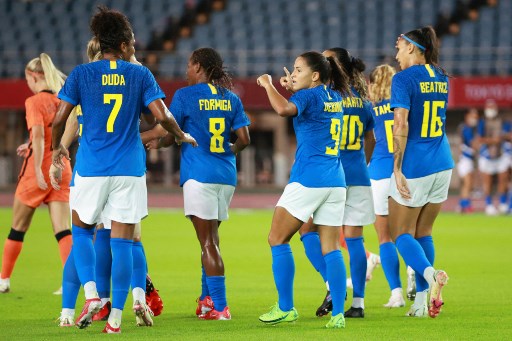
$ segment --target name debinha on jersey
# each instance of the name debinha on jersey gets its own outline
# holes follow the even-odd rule
[[[227,99],[199,99],[199,109],[208,111],[213,110],[230,111],[232,110],[231,101]]]
[[[102,86],[107,86],[105,85],[112,86],[122,86],[126,85],[124,75],[116,74],[103,74],[102,77]]]
[[[324,102],[324,111],[327,112],[342,112],[343,110],[343,102],[339,101],[335,102]]]
[[[391,109],[390,108],[390,103],[387,103],[373,108],[376,117],[384,114],[392,113]]]
[[[448,83],[446,82],[420,82],[420,89],[421,93],[431,93],[435,92],[440,93],[444,93],[444,94],[448,93]]]

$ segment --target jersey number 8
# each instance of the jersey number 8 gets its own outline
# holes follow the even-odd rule
[[[210,142],[210,151],[213,153],[221,153],[225,152],[223,145],[224,143],[224,138],[222,134],[225,130],[225,118],[209,118],[209,131],[212,135]]]

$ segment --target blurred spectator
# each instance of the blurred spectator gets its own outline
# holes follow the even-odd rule
[[[460,192],[460,199],[459,204],[461,213],[469,213],[473,212],[470,195],[473,188],[473,179],[475,167],[474,164],[478,140],[476,139],[477,133],[477,129],[479,118],[477,109],[471,107],[465,115],[464,121],[458,129],[458,131],[462,141],[461,146],[461,151],[457,165],[457,170],[462,182]]]

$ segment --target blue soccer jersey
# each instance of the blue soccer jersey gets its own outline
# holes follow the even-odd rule
[[[393,132],[394,114],[390,107],[390,103],[389,98],[375,104],[373,108],[373,114],[375,121],[374,133],[376,141],[376,143],[368,169],[369,169],[370,179],[377,180],[386,179],[390,178],[393,172]]]
[[[74,105],[80,104],[82,112],[80,146],[77,153],[75,169],[80,176],[90,177],[97,176],[143,176],[146,170],[145,163],[144,150],[139,133],[139,120],[141,108],[156,100],[166,98],[150,71],[144,66],[136,65],[120,60],[114,61],[102,60],[78,66],[71,72],[59,94],[59,98]]]
[[[292,119],[297,141],[297,148],[295,156],[295,161],[292,167],[289,183],[297,182],[306,187],[318,188],[323,187],[346,187],[345,178],[339,157],[339,146],[341,127],[343,120],[343,106],[342,99],[339,93],[324,85],[313,88],[300,90],[291,97],[290,101],[297,107],[298,114]]]
[[[183,144],[181,148],[180,183],[181,187],[190,178],[202,183],[222,184],[236,186],[237,182],[236,159],[230,148],[230,135],[232,131],[249,125],[250,121],[246,115],[239,97],[229,90],[219,88],[207,83],[202,83],[183,88],[177,91],[173,97],[170,109],[182,129],[192,135],[197,141],[199,146],[195,148],[188,144]]]
[[[461,152],[462,156],[472,159],[474,159],[474,154],[475,152],[472,146],[473,140],[475,139],[476,135],[476,128],[463,124],[460,131],[461,135],[462,142],[461,147]]]
[[[391,99],[391,109],[402,108],[409,110],[408,120],[409,130],[403,161],[402,171],[406,178],[417,178],[422,177],[453,168],[454,164],[445,130],[446,114],[448,99],[448,77],[440,72],[437,68],[428,65],[414,65],[394,75],[392,80]]]
[[[364,136],[367,131],[371,131],[374,127],[375,123],[372,114],[371,102],[362,99],[356,90],[352,89],[353,96],[343,98],[343,105],[344,111],[342,129],[340,144],[340,157],[345,175],[346,186],[371,186],[364,150]]]

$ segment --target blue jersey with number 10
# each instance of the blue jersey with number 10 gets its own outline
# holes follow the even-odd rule
[[[147,106],[156,99],[166,98],[150,72],[146,67],[129,63],[121,60],[114,61],[102,60],[96,62],[80,65],[71,72],[59,94],[59,98],[73,105],[81,105],[82,114],[81,119],[81,131],[80,146],[77,151],[75,170],[80,176],[90,177],[103,176],[143,176],[145,172],[145,154],[139,132],[139,120],[142,106]]]
[[[343,110],[342,99],[339,93],[324,85],[320,85],[314,88],[300,90],[288,100],[296,105],[298,113],[293,119],[293,124],[297,140],[297,148],[295,156],[295,161],[292,167],[289,183],[297,182],[306,187],[316,188],[325,187],[346,187],[345,178],[339,156],[339,146],[343,116]]]
[[[376,141],[376,143],[369,166],[370,179],[376,180],[389,179],[393,171],[393,132],[394,114],[390,107],[390,103],[389,98],[375,104],[373,108],[373,114],[375,121],[374,133]]]
[[[414,65],[394,75],[392,80],[391,97],[391,109],[402,108],[409,110],[408,120],[409,126],[409,131],[403,160],[402,171],[406,178],[419,178],[453,168],[454,164],[445,130],[446,114],[448,99],[448,77],[430,64],[424,65]]]

